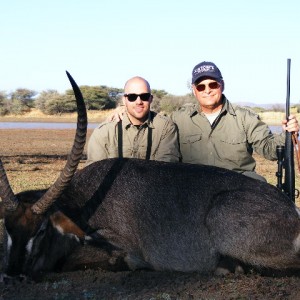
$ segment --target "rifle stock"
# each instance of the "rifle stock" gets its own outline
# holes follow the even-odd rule
[[[283,191],[294,203],[295,201],[295,180],[294,157],[294,151],[292,139],[292,133],[286,131],[285,146],[283,166],[285,170],[284,174],[285,172],[284,182],[282,186]],[[290,114],[290,71],[291,59],[287,59],[287,85],[286,108],[286,118],[288,121],[288,118]]]
[[[290,133],[286,133],[285,148],[285,156],[284,161],[285,161],[284,165],[285,169],[285,181],[283,185],[283,190],[292,201],[295,202],[295,180],[294,159],[294,153],[292,139],[292,134]]]

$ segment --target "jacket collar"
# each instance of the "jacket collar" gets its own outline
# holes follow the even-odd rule
[[[146,125],[149,127],[154,128],[153,121],[155,115],[154,112],[150,111],[148,115],[148,119],[142,124],[141,125],[141,126]],[[125,129],[130,128],[128,127],[132,126],[132,124],[129,118],[127,113],[125,113],[122,121],[123,125]]]
[[[223,99],[223,103],[224,103],[222,108],[221,113],[226,112],[227,112],[232,115],[234,116],[236,115],[235,110],[233,106],[228,100],[225,96],[226,95],[222,95]]]

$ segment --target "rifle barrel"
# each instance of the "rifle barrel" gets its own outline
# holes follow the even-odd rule
[[[287,86],[286,103],[286,117],[287,121],[290,114],[290,74],[291,64],[291,60],[289,57],[287,60]]]
[[[295,181],[294,158],[294,152],[292,140],[292,133],[286,131],[285,148],[284,166],[285,172],[285,181],[283,185],[283,190],[292,201],[295,202]],[[287,59],[287,84],[286,107],[286,118],[288,121],[288,118],[290,114],[290,73],[291,59]]]

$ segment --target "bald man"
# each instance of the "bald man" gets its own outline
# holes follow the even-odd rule
[[[158,114],[150,110],[151,103],[153,99],[149,82],[141,77],[137,76],[130,79],[125,83],[124,92],[122,99],[126,112],[121,122],[113,121],[106,121],[100,124],[93,132],[88,143],[87,160],[87,164],[108,158],[122,157],[164,161],[171,162],[177,162],[181,159],[179,148],[177,127],[169,117]]]

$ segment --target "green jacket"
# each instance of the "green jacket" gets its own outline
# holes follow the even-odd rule
[[[180,148],[182,156],[182,161],[187,163],[211,165],[241,172],[254,172],[256,164],[252,155],[254,151],[267,159],[272,160],[277,159],[276,150],[276,145],[284,145],[285,139],[285,134],[272,134],[268,126],[263,122],[259,118],[253,111],[230,103],[223,94],[223,107],[219,115],[212,125],[211,125],[206,117],[197,104],[188,104],[177,111],[172,113],[171,118],[178,125],[179,134]]]
[[[180,155],[178,139],[178,134],[176,126],[169,117],[151,112],[147,121],[139,127],[132,125],[126,113],[122,121],[123,143],[123,157],[132,158],[138,158],[145,159],[148,142],[148,128],[152,127],[152,140],[150,160],[157,160],[171,162],[178,162],[180,159]],[[87,155],[87,164],[96,161],[111,158],[118,157],[118,127],[116,121],[102,123],[94,130],[88,142]]]

